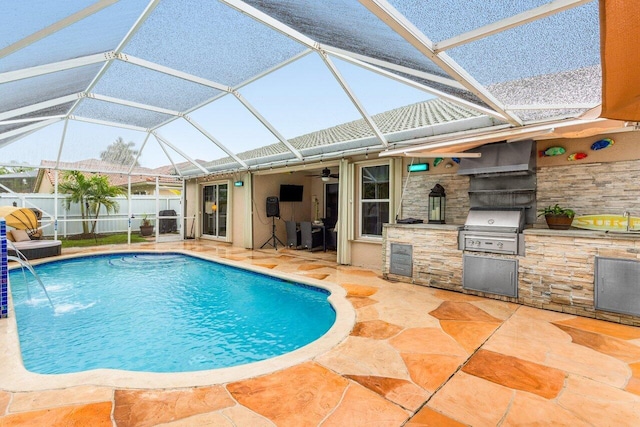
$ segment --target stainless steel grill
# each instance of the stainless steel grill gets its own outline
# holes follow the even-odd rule
[[[459,249],[469,251],[524,255],[524,240],[522,232],[525,224],[524,210],[520,208],[489,209],[479,208],[471,208],[463,228],[459,233],[458,240]]]

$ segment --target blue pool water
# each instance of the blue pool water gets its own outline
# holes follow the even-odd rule
[[[35,267],[53,303],[53,309],[37,282],[27,273],[28,287],[20,269],[11,271],[10,280],[23,362],[28,371],[45,374],[78,372],[98,368],[108,368],[152,372],[185,372],[228,367],[262,360],[289,352],[308,344],[326,333],[335,321],[335,312],[327,300],[327,291],[180,254],[120,254],[86,257],[53,262]]]

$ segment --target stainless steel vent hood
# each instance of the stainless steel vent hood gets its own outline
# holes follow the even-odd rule
[[[490,175],[510,173],[513,174],[529,174],[535,172],[536,162],[535,142],[532,140],[525,140],[511,143],[502,142],[485,145],[468,151],[481,153],[481,157],[477,158],[465,158],[461,159],[458,171],[459,175]]]

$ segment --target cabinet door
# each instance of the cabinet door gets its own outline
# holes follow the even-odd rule
[[[596,309],[640,316],[640,262],[632,260],[595,257],[595,303]]]
[[[517,297],[517,278],[518,264],[516,260],[469,255],[463,255],[463,288],[473,290],[513,297]]]

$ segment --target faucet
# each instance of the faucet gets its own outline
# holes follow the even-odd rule
[[[633,231],[631,228],[631,215],[630,211],[626,211],[626,209],[623,213],[623,216],[627,218],[626,227],[626,231],[629,232]]]

